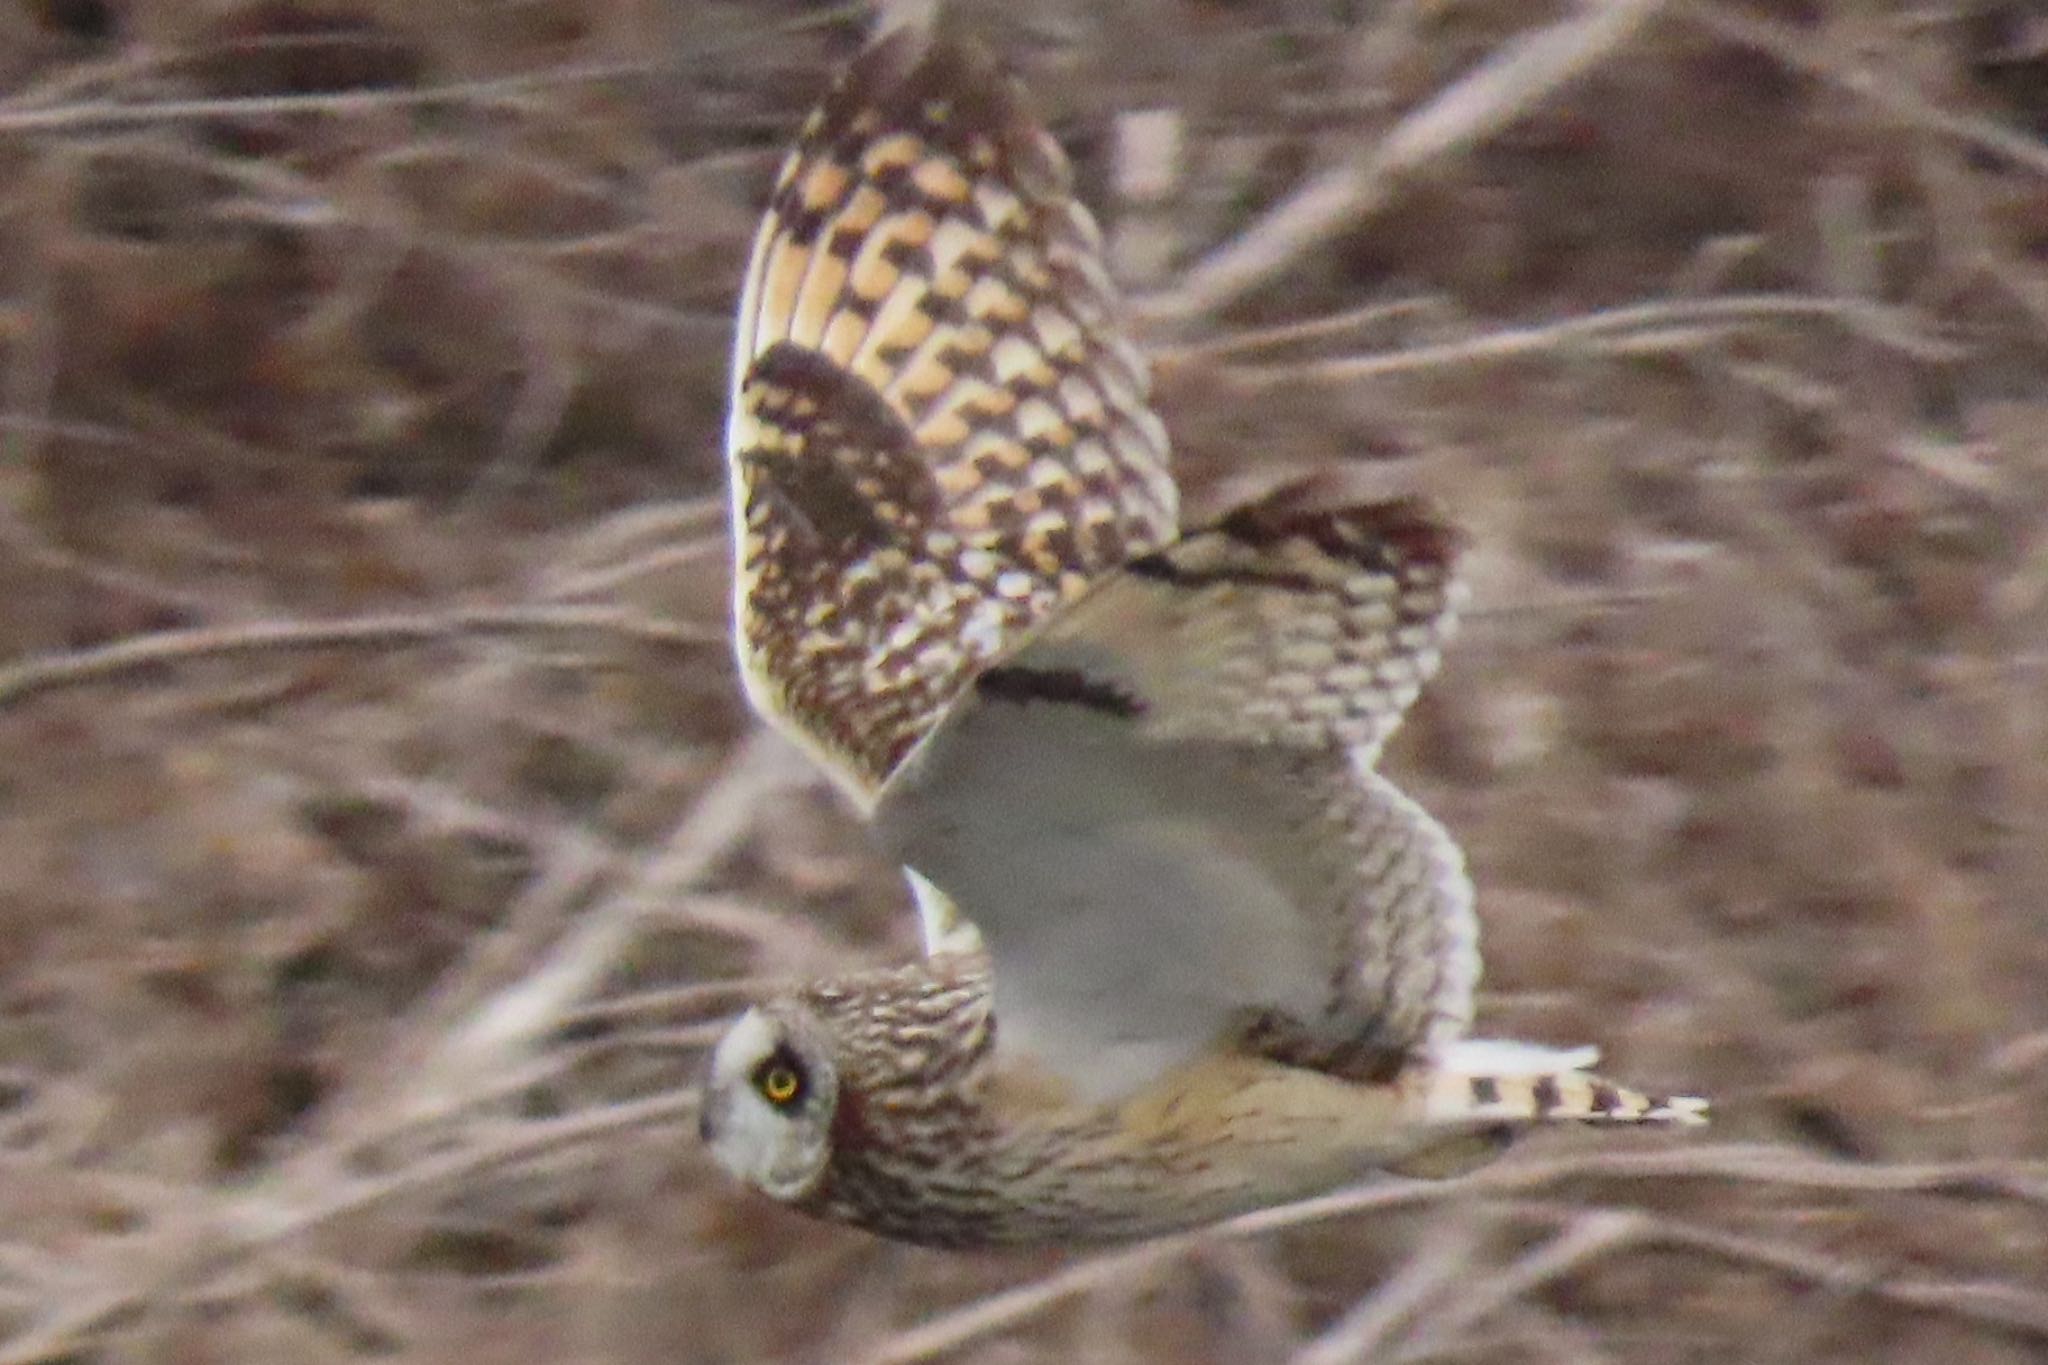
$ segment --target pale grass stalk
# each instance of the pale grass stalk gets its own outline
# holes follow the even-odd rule
[[[1323,1332],[1292,1354],[1291,1365],[1363,1365],[1376,1359],[1404,1323],[1422,1316],[1445,1296],[1446,1290],[1462,1282],[1481,1259],[1482,1248],[1496,1221],[1481,1208],[1463,1207],[1449,1213],[1443,1221],[1431,1227],[1399,1268]]]
[[[44,107],[0,104],[0,135],[67,133],[127,127],[148,127],[205,120],[276,118],[300,115],[346,116],[448,105],[503,105],[532,94],[575,85],[600,84],[659,76],[674,69],[667,61],[635,61],[569,65],[541,71],[406,90],[367,90],[291,95],[129,101],[106,97],[71,101]]]
[[[90,99],[70,98],[67,90],[78,82],[48,85],[0,104],[0,134],[68,133],[92,129],[231,118],[267,118],[312,114],[344,116],[445,105],[520,106],[531,96],[580,86],[677,77],[684,63],[673,56],[647,60],[568,63],[535,71],[400,90],[357,90],[296,95],[143,101],[125,101],[106,96]],[[698,63],[729,57],[737,51],[806,29],[828,27],[867,10],[866,0],[844,0],[725,42],[697,44],[687,55]],[[153,68],[164,71],[202,51],[172,49],[153,54],[146,62],[114,64],[93,69],[94,84],[115,85],[132,83]]]
[[[1163,346],[1147,353],[1157,373],[1170,374],[1178,367],[1196,362],[1236,360],[1245,352],[1312,342],[1393,322],[1435,318],[1448,319],[1454,315],[1450,301],[1442,295],[1432,295],[1367,305],[1318,318],[1243,330],[1195,343]]]
[[[640,646],[693,651],[725,644],[722,631],[659,621],[638,613],[611,608],[564,606],[514,606],[384,614],[324,621],[263,621],[233,626],[162,631],[128,637],[103,645],[28,658],[0,668],[0,711],[59,688],[124,683],[143,671],[179,664],[333,649],[380,651],[459,641],[516,637],[598,637]]]
[[[1386,1178],[1315,1199],[1248,1214],[1211,1230],[1098,1255],[934,1317],[889,1339],[864,1359],[878,1365],[927,1360],[985,1336],[1009,1329],[1074,1297],[1146,1270],[1181,1254],[1203,1237],[1253,1237],[1362,1213],[1441,1204],[1473,1197],[1525,1194],[1588,1178],[1648,1182],[1699,1180],[1790,1190],[1843,1194],[1908,1193],[2006,1199],[2048,1209],[2048,1162],[1981,1162],[1879,1165],[1826,1160],[1784,1147],[1728,1144],[1632,1152],[1600,1151],[1543,1159],[1513,1159],[1440,1183]],[[1786,1262],[1780,1268],[1789,1273],[1820,1267],[1819,1263]],[[1913,1301],[1941,1301],[1943,1296],[1914,1290]]]
[[[506,285],[506,311],[524,361],[519,367],[521,378],[496,435],[497,450],[458,500],[453,513],[457,524],[485,520],[535,467],[560,428],[581,378],[575,358],[578,349],[571,322],[530,291],[517,288],[517,275],[493,281]],[[464,251],[464,259],[474,259],[479,252],[474,249]]]
[[[536,586],[536,594],[543,597],[576,596],[564,583],[575,583],[582,575],[600,573],[622,560],[657,552],[677,539],[693,542],[700,537],[723,537],[728,513],[724,496],[698,497],[639,504],[620,509],[572,531],[564,544],[552,555]]]
[[[1197,263],[1174,289],[1139,301],[1140,314],[1157,323],[1182,323],[1215,314],[1274,277],[1386,203],[1403,180],[1436,163],[1465,152],[1515,123],[1560,89],[1622,51],[1664,4],[1664,0],[1588,0],[1573,16],[1507,44],[1472,71],[1401,120],[1369,150],[1319,175],[1266,213],[1238,237]]]
[[[0,1343],[0,1365],[52,1365],[87,1348],[98,1331],[153,1304],[203,1292],[206,1287],[245,1268],[251,1258],[288,1241],[405,1197],[424,1195],[508,1165],[566,1152],[594,1161],[600,1140],[687,1121],[695,1112],[695,1092],[677,1092],[648,1099],[616,1103],[593,1113],[520,1124],[510,1134],[410,1163],[390,1175],[359,1176],[335,1183],[332,1162],[319,1161],[321,1181],[313,1194],[290,1188],[289,1173],[245,1192],[226,1195],[207,1213],[158,1233],[154,1259],[116,1248],[95,1283],[72,1296],[50,1304],[13,1339]]]
[[[1226,368],[1222,378],[1235,389],[1251,392],[1306,383],[1339,383],[1407,376],[1583,350],[1613,350],[1657,331],[1727,324],[1739,326],[1791,321],[1826,321],[1924,362],[1951,362],[1968,354],[1951,343],[1922,334],[1907,313],[1850,297],[1762,294],[1699,299],[1679,298],[1626,306],[1523,327],[1502,327],[1468,339],[1360,356]],[[1704,334],[1683,329],[1676,333],[1680,348],[1699,345]]]
[[[788,788],[793,777],[792,758],[780,740],[758,730],[745,742],[680,825],[638,871],[628,886],[582,914],[569,932],[520,977],[474,1007],[444,1030],[406,1091],[392,1100],[397,1113],[430,1116],[460,1102],[465,1078],[489,1076],[538,1045],[568,1011],[579,1005],[624,953],[649,916],[671,898],[686,891],[755,827],[765,799]]]
[[[1733,43],[1765,53],[1785,66],[1847,92],[1906,127],[1934,133],[1995,154],[2038,175],[2048,176],[2048,143],[1981,117],[1945,109],[1914,89],[1900,70],[1875,70],[1845,54],[1831,50],[1787,25],[1741,12],[1710,0],[1677,0],[1672,13]]]
[[[1412,1340],[1390,1358],[1401,1363],[1429,1357],[1485,1319],[1527,1295],[1635,1241],[1639,1234],[1638,1227],[1648,1216],[1632,1210],[1597,1208],[1578,1211],[1559,1234],[1518,1258],[1498,1272],[1483,1274],[1471,1263],[1460,1267],[1465,1276],[1459,1292],[1418,1322]]]
[[[507,1022],[490,1007],[516,997],[533,983],[532,964],[550,940],[562,936],[571,908],[607,870],[607,860],[591,850],[571,845],[552,850],[543,870],[508,909],[502,930],[482,937],[414,1012],[402,1037],[391,1046],[391,1062],[325,1100],[317,1117],[318,1126],[353,1141],[368,1142],[450,1117],[472,1105],[530,1059],[530,1049],[490,1031],[489,1021]]]
[[[565,1011],[560,1022],[564,1028],[608,1024],[626,1024],[649,1019],[717,1017],[722,1020],[746,1002],[788,982],[782,976],[768,977],[737,977],[679,987],[618,992],[601,1000],[592,1000]]]
[[[722,528],[663,547],[651,549],[613,563],[572,573],[557,571],[548,575],[539,596],[546,600],[603,598],[641,581],[691,570],[723,569],[723,564],[706,564],[726,554],[727,542]]]

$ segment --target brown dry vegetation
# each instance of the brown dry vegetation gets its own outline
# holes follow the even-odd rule
[[[2048,25],[2020,0],[1557,0],[1051,0],[961,7],[1036,89],[1113,231],[1197,517],[1291,472],[1342,464],[1369,486],[1434,490],[1473,532],[1477,613],[1389,763],[1469,844],[1488,930],[1487,1030],[1605,1047],[1617,1075],[1713,1094],[1719,1122],[1703,1142],[1546,1138],[1464,1183],[1369,1188],[1188,1240],[1102,1256],[945,1257],[798,1222],[716,1179],[690,1135],[688,1080],[720,1015],[764,978],[910,950],[902,888],[802,761],[753,732],[725,654],[719,444],[728,309],[776,154],[865,22],[857,6],[693,0],[7,0],[0,17],[0,1321],[0,1362],[922,1360],[2027,1362],[2048,1348],[2048,293]],[[1160,203],[1119,203],[1116,146],[1141,108],[1178,115],[1178,179]]]

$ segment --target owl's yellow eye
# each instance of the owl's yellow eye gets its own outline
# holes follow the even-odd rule
[[[799,1065],[792,1059],[779,1052],[762,1064],[753,1077],[753,1083],[760,1094],[772,1104],[783,1107],[793,1104],[802,1098],[805,1088],[804,1075]]]

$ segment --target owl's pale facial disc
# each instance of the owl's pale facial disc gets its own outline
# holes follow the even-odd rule
[[[738,1018],[715,1048],[702,1092],[699,1128],[715,1159],[734,1177],[781,1201],[798,1200],[815,1188],[827,1165],[837,1079],[829,1058],[814,1040],[815,1033],[756,1007]]]

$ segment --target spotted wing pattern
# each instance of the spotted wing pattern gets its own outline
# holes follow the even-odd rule
[[[881,792],[876,827],[893,853],[943,892],[979,929],[993,958],[999,1038],[1095,1100],[1130,1093],[1250,1019],[1273,1050],[1324,1069],[1381,1075],[1464,1034],[1479,966],[1472,892],[1461,851],[1445,830],[1369,765],[1437,663],[1458,602],[1453,534],[1419,502],[1318,509],[1303,489],[1272,496],[1125,567],[988,669]]]
[[[1287,486],[1129,565],[1118,581],[1085,599],[1035,639],[1029,657],[1012,660],[1009,686],[1027,686],[1031,671],[1071,672],[1141,703],[1134,720],[1149,740],[1221,738],[1293,749],[1342,749],[1369,766],[1439,663],[1464,591],[1455,574],[1457,535],[1439,513],[1418,498],[1329,508],[1327,490],[1312,482]]]
[[[738,320],[728,447],[736,550],[736,648],[755,707],[797,737],[862,805],[977,669],[1107,571],[1166,542],[1176,528],[1176,494],[1142,359],[1120,330],[1094,224],[1070,196],[1065,159],[985,53],[906,30],[866,51],[812,115],[779,177],[753,252]]]

